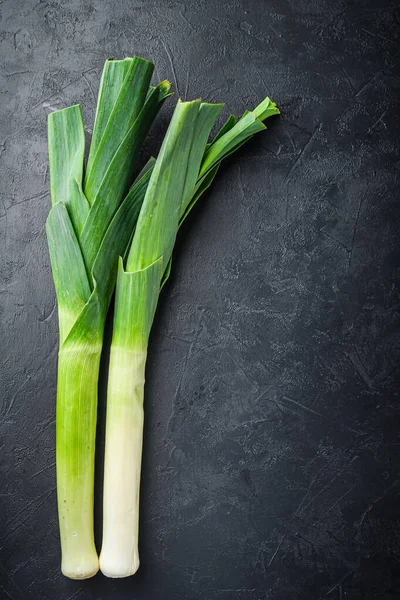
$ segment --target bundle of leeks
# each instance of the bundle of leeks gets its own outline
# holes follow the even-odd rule
[[[85,138],[80,107],[75,106],[49,114],[49,152],[52,207],[47,220],[47,234],[58,305],[60,340],[58,368],[56,431],[57,490],[63,574],[74,579],[90,578],[100,569],[109,577],[124,577],[135,573],[139,565],[138,544],[139,493],[143,429],[143,406],[146,360],[149,337],[160,291],[170,273],[172,253],[178,229],[195,203],[212,182],[223,159],[235,151],[256,133],[265,129],[262,121],[280,111],[267,97],[253,112],[246,111],[240,119],[231,116],[211,143],[210,133],[222,109],[220,104],[178,101],[157,159],[150,159],[133,182],[132,175],[139,149],[159,109],[170,93],[170,84],[165,80],[155,87],[149,85],[154,66],[143,58],[106,61],[101,81],[93,135],[85,172],[84,165]],[[105,320],[114,289],[116,293],[108,382],[104,482],[103,541],[99,564],[93,533],[94,473],[98,378]]]

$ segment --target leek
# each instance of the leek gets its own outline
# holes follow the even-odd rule
[[[146,359],[150,332],[161,287],[170,273],[172,252],[178,228],[196,202],[213,181],[222,160],[237,149],[256,133],[264,129],[263,120],[280,111],[268,98],[253,111],[245,113],[238,121],[232,115],[211,144],[207,143],[210,131],[223,106],[203,103],[199,100],[191,102],[178,102],[159,155],[154,165],[147,170],[151,175],[126,261],[119,258],[112,342],[110,356],[107,403],[103,515],[103,539],[100,561],[101,572],[110,577],[124,577],[134,574],[139,566],[138,539],[139,517],[139,494],[144,414],[143,407]]]
[[[56,419],[56,456],[58,505],[63,574],[75,580],[94,576],[99,567],[93,532],[94,468],[98,374],[106,314],[115,285],[118,257],[126,253],[152,171],[145,171],[132,186],[132,169],[143,141],[160,107],[169,93],[170,85],[167,81],[151,88],[150,82],[154,67],[149,61],[135,57],[120,61],[108,60],[105,64],[101,81],[93,135],[85,175],[84,170],[85,137],[80,106],[75,106],[49,114],[48,122],[50,181],[52,205],[46,225],[50,257],[58,305],[60,341],[59,347]]]

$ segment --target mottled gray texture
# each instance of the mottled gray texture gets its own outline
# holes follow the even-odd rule
[[[1,599],[136,600],[365,600],[398,598],[400,588],[399,427],[398,381],[399,377],[399,105],[400,7],[392,0],[339,1],[321,0],[211,1],[5,0],[1,2],[0,67],[0,190],[2,383],[0,431],[1,450],[0,593]],[[156,61],[158,78],[169,77],[182,97],[226,102],[228,112],[240,113],[269,94],[282,108],[282,116],[223,167],[210,193],[189,219],[177,245],[172,279],[163,292],[151,341],[147,376],[144,475],[141,502],[141,569],[136,577],[120,582],[99,577],[85,582],[73,582],[61,577],[56,507],[54,455],[57,325],[55,301],[44,228],[49,207],[46,129],[47,111],[81,102],[88,132],[92,126],[99,77],[104,59],[137,53]],[[143,155],[156,152],[174,103],[170,100],[153,130]],[[105,377],[102,373],[98,464],[101,471]]]

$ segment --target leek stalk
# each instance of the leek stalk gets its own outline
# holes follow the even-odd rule
[[[144,414],[143,408],[146,359],[150,332],[161,287],[170,274],[172,252],[178,228],[196,202],[213,181],[222,160],[237,149],[256,133],[264,129],[263,120],[279,112],[275,104],[267,98],[254,111],[245,113],[238,121],[232,115],[211,144],[206,143],[212,127],[222,107],[204,103],[199,100],[191,102],[178,102],[159,155],[153,167],[126,263],[120,258],[117,278],[113,333],[110,356],[107,403],[103,514],[103,539],[100,561],[101,572],[110,577],[124,577],[134,574],[139,566],[138,540],[140,479]]]

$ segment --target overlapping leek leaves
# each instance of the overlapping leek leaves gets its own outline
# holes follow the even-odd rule
[[[103,573],[112,577],[122,577],[134,574],[139,565],[138,542],[139,493],[143,426],[143,398],[148,340],[160,290],[170,273],[172,252],[178,228],[202,194],[212,182],[223,159],[236,150],[256,133],[264,129],[263,120],[279,111],[268,98],[253,111],[245,113],[238,121],[232,115],[211,144],[207,143],[211,129],[223,106],[203,103],[199,100],[191,102],[178,102],[157,160],[150,168],[151,175],[126,262],[120,259],[119,263],[108,383],[103,515],[103,543],[100,559],[100,567]]]
[[[136,57],[120,61],[108,60],[105,65],[101,82],[92,141],[85,176],[84,171],[85,138],[80,106],[75,106],[50,114],[48,123],[50,178],[52,205],[46,227],[52,268],[58,304],[60,339],[58,371],[56,426],[57,485],[63,573],[71,578],[86,578],[98,571],[98,559],[93,536],[94,453],[96,424],[98,372],[105,318],[115,285],[117,258],[124,255],[130,240],[150,178],[150,171],[143,174],[132,186],[132,169],[143,141],[160,107],[169,94],[170,84],[165,81],[154,87],[149,86],[154,66],[146,60]]]

